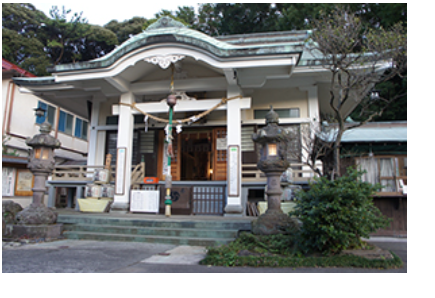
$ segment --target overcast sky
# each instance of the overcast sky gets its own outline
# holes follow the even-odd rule
[[[89,24],[91,24],[103,26],[112,20],[116,20],[120,22],[130,19],[135,16],[148,18],[154,18],[155,14],[163,9],[175,11],[178,10],[178,6],[193,6],[196,10],[198,6],[197,1],[185,1],[181,2],[175,1],[145,1],[100,1],[90,0],[88,1],[53,1],[49,2],[31,1],[31,3],[39,10],[43,11],[48,16],[52,6],[56,5],[61,9],[62,5],[71,10],[72,13],[78,12],[79,13],[83,11],[83,17],[87,19]]]

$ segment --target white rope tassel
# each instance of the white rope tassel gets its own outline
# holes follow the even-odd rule
[[[144,118],[145,128],[145,132],[148,132],[148,120],[149,116],[147,115],[146,114]]]
[[[178,121],[179,124],[176,126],[176,130],[177,134],[181,133],[182,131],[182,125],[181,121]]]
[[[166,136],[166,142],[168,143],[170,142],[169,133],[169,124],[167,124],[164,129]]]
[[[188,124],[189,125],[197,121],[199,118],[195,117],[197,116],[193,116],[188,119],[190,120]]]

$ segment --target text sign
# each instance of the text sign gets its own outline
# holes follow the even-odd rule
[[[117,151],[116,177],[115,186],[115,194],[118,195],[122,195],[124,194],[125,174],[126,152],[127,148],[118,148]]]
[[[239,158],[240,154],[239,153],[240,149],[238,145],[230,145],[228,148],[228,196],[238,197],[239,195],[240,173],[240,168],[239,166],[240,162]]]

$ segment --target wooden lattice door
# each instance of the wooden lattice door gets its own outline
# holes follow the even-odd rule
[[[215,128],[213,131],[213,147],[212,151],[214,152],[213,157],[213,180],[218,181],[222,181],[227,179],[227,131],[225,127],[223,128]]]

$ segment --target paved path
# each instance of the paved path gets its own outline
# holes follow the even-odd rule
[[[65,240],[34,244],[27,244],[15,247],[4,246],[2,253],[2,273],[15,272],[53,272],[90,273],[103,272],[132,273],[353,273],[407,273],[407,244],[406,239],[385,239],[379,238],[370,240],[381,248],[393,250],[404,261],[404,267],[399,269],[384,270],[370,269],[340,268],[270,268],[228,267],[202,266],[197,264],[205,256],[205,248],[192,246],[178,246],[162,244],[121,242],[106,242],[75,240]]]

